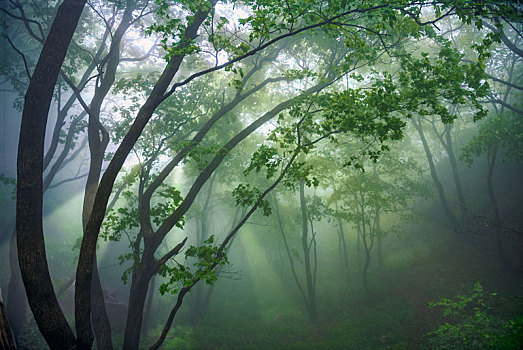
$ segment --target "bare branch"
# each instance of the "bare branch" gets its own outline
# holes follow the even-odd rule
[[[28,64],[24,54],[17,48],[6,33],[6,35],[5,36],[8,42],[15,52],[19,54],[22,58],[24,64],[25,70],[29,80],[33,79],[32,78],[31,75],[29,71]]]

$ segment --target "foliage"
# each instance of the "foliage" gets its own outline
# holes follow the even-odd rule
[[[269,216],[272,211],[269,202],[262,197],[262,192],[258,188],[254,187],[251,188],[251,184],[239,184],[233,191],[232,193],[236,200],[236,205],[247,206],[251,206],[257,203],[259,207],[261,207],[265,216]]]
[[[478,281],[468,294],[458,295],[452,299],[445,298],[435,303],[429,303],[430,307],[443,306],[443,315],[451,320],[428,334],[431,349],[519,349],[523,343],[523,316],[506,322],[490,313],[491,305],[497,295],[496,293],[485,293],[481,285]]]
[[[192,266],[183,265],[174,260],[175,266],[171,267],[167,264],[162,265],[157,273],[169,280],[161,284],[159,290],[162,295],[168,292],[172,294],[177,294],[180,289],[180,285],[183,287],[190,287],[197,281],[202,280],[211,285],[217,280],[217,272],[212,265],[227,265],[228,261],[227,256],[219,252],[219,246],[214,245],[215,236],[211,236],[205,240],[201,246],[190,246],[185,252],[185,256],[186,260],[194,260]]]
[[[465,161],[468,165],[472,164],[474,158],[484,153],[490,153],[498,146],[504,149],[506,159],[512,161],[518,161],[523,159],[523,123],[522,118],[514,116],[510,113],[506,112],[497,116],[484,121],[480,126],[478,131],[478,135],[474,136],[462,149],[461,159]]]

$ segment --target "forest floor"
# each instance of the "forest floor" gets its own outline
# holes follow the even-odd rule
[[[474,285],[479,282],[485,291],[481,297],[486,302],[487,322],[483,319],[471,321],[473,327],[482,322],[479,337],[492,337],[506,321],[519,318],[518,330],[512,332],[511,343],[497,346],[489,345],[488,341],[463,348],[519,348],[523,343],[522,321],[523,309],[523,281],[505,270],[495,254],[477,244],[461,243],[451,239],[434,246],[411,251],[410,256],[395,260],[379,272],[374,271],[369,282],[372,294],[368,295],[362,289],[359,276],[353,276],[354,284],[331,294],[320,291],[318,301],[319,316],[317,322],[309,322],[303,314],[290,307],[268,317],[263,315],[264,311],[249,306],[250,301],[226,301],[210,309],[206,317],[195,327],[177,326],[170,334],[164,345],[164,349],[272,349],[439,349],[451,349],[454,345],[445,346],[445,341],[453,343],[452,334],[446,333],[436,342],[429,333],[447,322],[459,324],[475,306],[470,305],[453,318],[445,317],[443,307],[430,307],[429,303],[438,301],[444,298],[453,298],[457,295],[470,296]]]
[[[523,349],[523,280],[504,268],[488,241],[462,242],[450,237],[436,243],[426,240],[408,245],[398,242],[399,248],[389,250],[382,268],[372,264],[369,276],[370,294],[365,293],[361,281],[361,272],[355,269],[347,279],[320,280],[318,294],[318,318],[314,323],[308,320],[299,296],[278,300],[278,291],[270,288],[260,291],[251,285],[241,290],[234,290],[224,281],[225,285],[218,285],[210,306],[202,320],[194,326],[182,325],[183,314],[178,325],[172,328],[164,343],[163,350],[288,350],[386,349],[391,350],[414,349]],[[429,303],[444,299],[473,301],[454,316],[444,316],[444,306],[429,307]],[[463,347],[456,342],[457,335],[451,332],[457,329],[465,334],[467,321],[480,339],[479,343]],[[485,337],[494,337],[512,324],[507,321],[519,319],[508,342],[493,347]],[[26,349],[44,349],[45,345],[38,346],[43,340],[37,333],[36,327],[31,327],[25,336]],[[159,325],[142,338],[142,348],[146,349],[157,339],[162,327],[160,316],[166,311],[157,309]],[[462,328],[448,328],[439,337],[429,334],[446,323]],[[234,281],[236,286],[246,286],[255,277],[246,275],[245,279]],[[480,309],[474,307],[478,300],[485,304],[479,318],[469,316]],[[472,300],[473,288],[478,281],[484,290]],[[114,343],[115,349],[121,348],[121,335],[115,330]],[[296,287],[291,279],[283,288],[295,291]],[[166,298],[158,298],[163,304],[172,305]],[[263,295],[265,302],[260,302],[255,292]]]

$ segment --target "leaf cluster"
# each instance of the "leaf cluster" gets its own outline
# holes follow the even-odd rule
[[[165,264],[160,267],[158,274],[167,279],[167,282],[162,283],[159,288],[160,293],[163,295],[168,292],[176,295],[180,289],[180,286],[185,287],[190,287],[197,281],[202,280],[211,285],[217,280],[217,272],[214,266],[225,265],[229,264],[228,260],[226,255],[220,252],[219,246],[214,245],[215,236],[211,235],[201,246],[190,246],[185,252],[186,261],[195,261],[190,265],[185,265],[174,261],[176,265],[172,267]]]

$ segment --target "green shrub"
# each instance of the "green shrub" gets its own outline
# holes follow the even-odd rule
[[[496,293],[485,294],[479,281],[467,295],[458,295],[452,299],[445,298],[436,303],[429,303],[430,307],[442,306],[444,316],[450,319],[437,329],[428,333],[430,349],[444,349],[448,350],[459,349],[520,349],[523,344],[523,317],[519,317],[513,320],[505,321],[498,317],[491,315],[490,310],[492,309],[490,300],[496,298]]]

